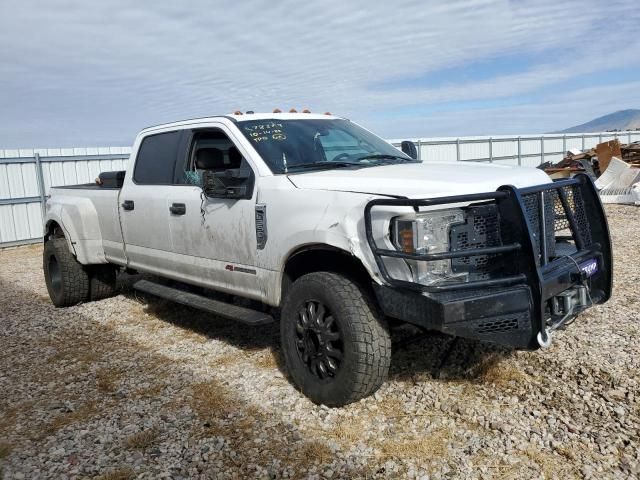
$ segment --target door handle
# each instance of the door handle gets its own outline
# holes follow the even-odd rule
[[[134,210],[134,201],[130,200],[124,200],[121,206],[122,206],[123,210],[129,211]]]
[[[169,208],[171,214],[178,215],[184,215],[186,212],[186,205],[183,203],[173,203]]]

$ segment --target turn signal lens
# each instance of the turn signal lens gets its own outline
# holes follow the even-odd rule
[[[415,253],[414,232],[414,222],[408,221],[397,221],[397,230],[396,239],[398,248],[405,253]]]

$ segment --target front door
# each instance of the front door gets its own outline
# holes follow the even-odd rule
[[[205,197],[201,185],[203,168],[220,171],[243,168],[251,168],[244,153],[235,145],[230,133],[224,126],[192,131],[185,159],[183,178],[177,180],[184,184],[171,187],[168,202],[172,209],[169,213],[169,226],[173,252],[180,257],[180,273],[185,281],[254,298],[261,298],[256,261],[255,203],[256,193],[254,188],[247,192],[247,198],[240,199],[212,198]]]

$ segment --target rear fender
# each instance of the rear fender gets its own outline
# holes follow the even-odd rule
[[[56,196],[54,201],[48,200],[45,216],[45,237],[49,232],[52,222],[56,223],[62,228],[70,250],[81,264],[96,264],[107,263],[102,243],[102,237],[96,209],[89,198]]]

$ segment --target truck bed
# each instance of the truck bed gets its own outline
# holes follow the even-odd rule
[[[47,205],[51,217],[55,219],[57,223],[64,224],[65,229],[74,241],[75,250],[81,263],[103,263],[105,259],[118,264],[122,264],[125,260],[123,250],[123,240],[119,216],[119,204],[120,188],[101,185],[94,183],[52,187]]]
[[[53,188],[78,189],[96,189],[100,190],[104,189],[111,190],[118,190],[122,188],[126,172],[124,171],[108,171],[106,172],[101,172],[98,176],[100,183],[94,182],[82,184],[62,186]]]
[[[81,184],[73,185],[57,186],[51,187],[57,189],[77,189],[88,190],[86,189],[93,190],[120,190],[121,187],[100,185],[94,182],[90,183]]]

